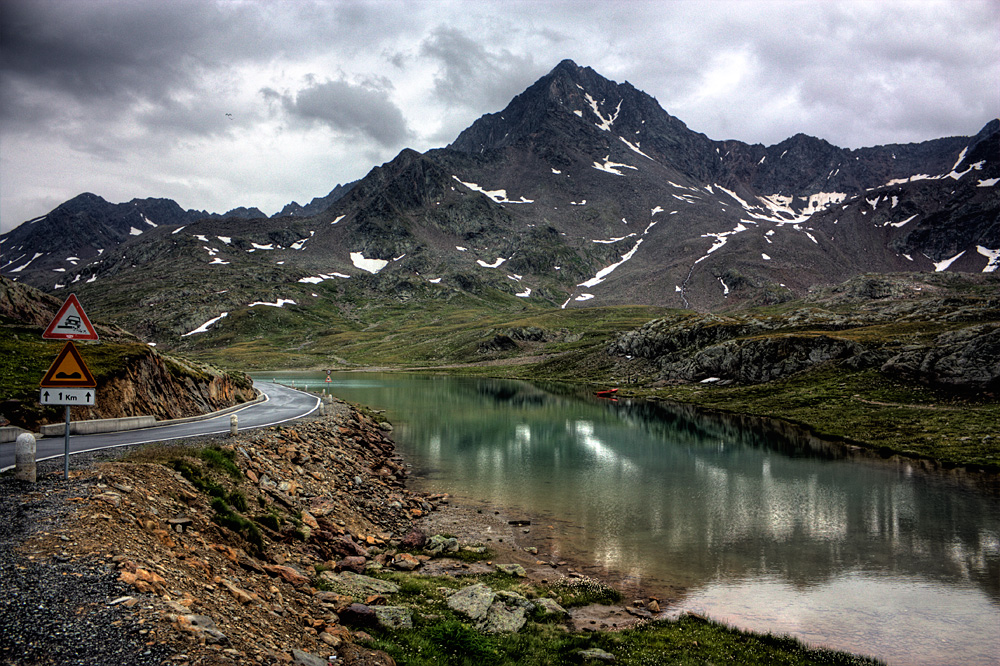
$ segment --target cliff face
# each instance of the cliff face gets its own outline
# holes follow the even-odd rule
[[[125,416],[152,415],[161,420],[199,415],[228,407],[254,399],[256,395],[251,379],[243,373],[226,373],[203,366],[199,366],[161,355],[147,348],[129,359],[128,364],[112,375],[99,379],[98,404],[91,408],[76,408],[72,410],[74,419],[116,418]]]

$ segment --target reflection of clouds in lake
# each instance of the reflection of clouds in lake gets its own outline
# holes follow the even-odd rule
[[[770,458],[758,466],[744,466],[737,469],[727,468],[713,461],[695,457],[694,471],[707,492],[698,495],[704,504],[701,513],[705,516],[707,545],[717,547],[765,536],[778,541],[805,537],[815,540],[843,539],[848,531],[847,499],[845,490],[822,485],[814,474],[803,479],[777,477],[772,474]]]
[[[582,445],[585,450],[590,453],[600,462],[610,467],[618,468],[622,471],[634,472],[638,469],[634,464],[607,445],[595,434],[595,424],[590,421],[579,420],[567,423],[567,429],[573,436],[576,442]]]

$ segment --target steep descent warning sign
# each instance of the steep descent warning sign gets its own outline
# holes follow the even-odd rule
[[[51,323],[42,335],[42,339],[87,340],[95,341],[99,339],[95,328],[88,318],[75,294],[70,294]]]
[[[40,383],[41,388],[95,388],[97,384],[93,376],[87,367],[75,346],[71,341],[66,343]]]

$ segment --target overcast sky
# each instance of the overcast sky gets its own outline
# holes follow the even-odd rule
[[[422,151],[445,145],[482,114],[495,112],[565,58],[653,95],[665,110],[708,137],[771,145],[800,131],[849,148],[975,133],[1000,112],[1000,4],[997,0],[801,2],[623,0],[583,1],[393,1],[0,0],[0,227],[4,232],[86,190],[115,203],[146,197],[171,197],[183,207],[222,213],[237,206],[257,206],[270,216],[293,199],[303,204],[393,158],[404,146]]]

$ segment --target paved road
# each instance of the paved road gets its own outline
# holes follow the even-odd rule
[[[189,423],[161,426],[129,431],[70,437],[70,450],[72,454],[107,448],[225,433],[230,431],[230,413],[224,415]],[[245,407],[237,412],[240,430],[267,427],[306,416],[318,408],[319,400],[316,396],[270,382],[255,382],[255,387],[268,397],[265,401]],[[65,448],[65,437],[59,436],[39,439],[37,443],[36,461],[63,456]],[[0,472],[15,465],[15,442],[0,444]]]

